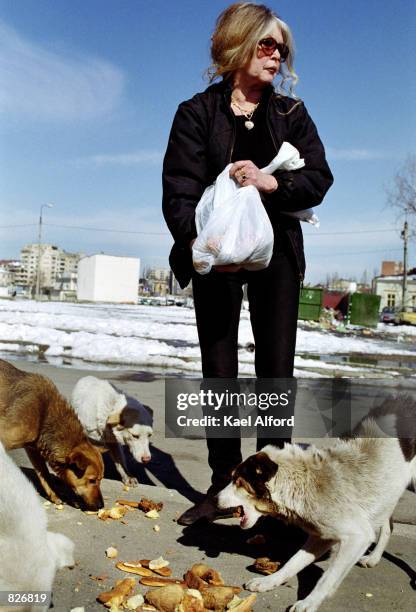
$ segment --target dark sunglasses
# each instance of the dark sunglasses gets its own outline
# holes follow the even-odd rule
[[[271,56],[277,49],[279,53],[281,62],[284,62],[287,58],[289,54],[289,49],[286,44],[277,42],[274,38],[268,37],[259,41],[258,45],[265,55]]]

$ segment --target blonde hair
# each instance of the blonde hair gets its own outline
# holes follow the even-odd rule
[[[285,62],[280,63],[280,72],[281,79],[277,86],[280,93],[288,93],[295,98],[294,87],[299,79],[293,67],[294,57],[294,42],[289,26],[284,22],[270,9],[264,5],[260,5],[249,2],[239,2],[231,5],[219,15],[214,32],[211,38],[211,53],[212,63],[206,72],[211,83],[217,77],[231,78],[235,71],[246,66],[253,56],[256,50],[258,42],[269,32],[271,26],[276,25],[280,28],[284,43],[289,47],[289,54]]]

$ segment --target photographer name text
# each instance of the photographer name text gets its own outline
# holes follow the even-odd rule
[[[179,415],[176,420],[178,426],[183,427],[250,427],[254,426],[269,427],[294,427],[294,416],[286,418],[279,418],[269,415],[260,415],[253,417],[251,414],[244,418],[240,418],[228,415],[214,416],[205,416],[198,418],[192,418],[185,415]]]

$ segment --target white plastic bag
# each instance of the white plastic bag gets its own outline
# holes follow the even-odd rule
[[[206,188],[197,206],[195,219],[198,236],[192,247],[194,269],[201,274],[208,274],[213,265],[223,265],[238,264],[249,270],[259,270],[267,267],[270,261],[273,249],[273,229],[260,197],[258,190],[253,186],[240,186],[229,175],[230,163],[220,174],[213,185]],[[277,155],[267,167],[261,171],[270,174],[279,169],[291,171],[304,167],[305,164],[297,149],[288,142],[284,142]],[[320,224],[312,209],[292,213],[284,213],[304,221]]]
[[[211,269],[213,265],[223,265],[238,264],[249,270],[258,270],[267,267],[270,261],[273,249],[273,229],[260,197],[258,190],[254,186],[240,187],[229,176],[230,163],[217,178],[215,185],[215,195],[205,192],[200,202],[204,205],[197,214],[196,221],[198,236],[192,247],[194,269],[201,274],[207,274]],[[212,190],[213,186],[207,189]]]
[[[267,174],[271,174],[277,170],[283,170],[290,171],[299,169],[305,166],[304,160],[300,158],[299,151],[291,144],[285,141],[282,144],[276,157],[272,160],[268,166],[264,167],[261,171]],[[319,219],[312,208],[310,208],[295,212],[281,211],[281,213],[315,225],[318,229],[320,223]]]

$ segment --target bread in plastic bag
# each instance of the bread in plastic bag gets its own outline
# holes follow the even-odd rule
[[[192,247],[194,269],[201,274],[208,274],[213,265],[223,265],[238,264],[242,267],[249,270],[259,270],[267,267],[270,261],[273,249],[274,234],[269,218],[261,201],[258,190],[253,186],[238,188],[234,181],[228,177],[231,164],[224,169],[217,179],[215,197],[210,202],[208,215],[207,207],[197,219],[197,226],[198,236]],[[215,198],[222,195],[221,184],[234,183],[235,189],[226,191],[229,197],[222,199],[220,206],[215,207]],[[200,223],[202,218],[204,226]]]
[[[241,186],[228,175],[232,164],[229,164],[220,174],[214,183],[206,188],[196,208],[195,220],[198,236],[192,247],[194,269],[201,274],[208,274],[214,265],[224,265],[237,264],[248,270],[259,270],[267,267],[270,261],[273,249],[273,229],[260,197],[258,190],[253,186]],[[305,164],[297,149],[288,142],[284,142],[277,155],[267,167],[263,168],[262,172],[271,174],[278,169],[289,171],[302,168]],[[312,209],[291,213],[283,213],[311,223],[320,224]]]

